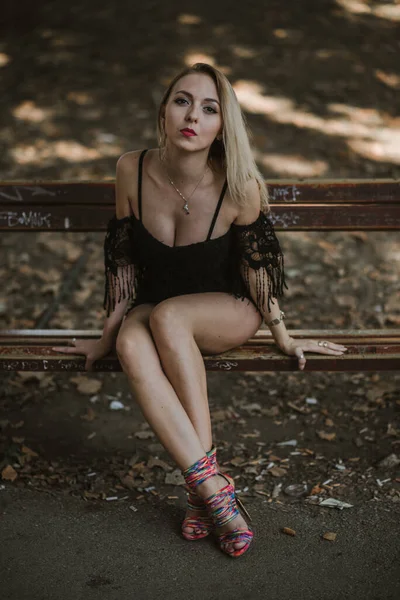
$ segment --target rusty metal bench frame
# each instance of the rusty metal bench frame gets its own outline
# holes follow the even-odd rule
[[[275,231],[382,231],[398,232],[400,228],[400,181],[396,180],[326,180],[298,181],[268,180]],[[104,231],[115,209],[114,182],[16,182],[0,182],[0,231],[62,231],[87,232]],[[341,357],[307,353],[306,371],[375,371],[398,370],[400,365],[400,329],[368,330],[289,330],[290,335],[296,339],[321,338],[345,344],[349,351]],[[100,337],[102,331],[74,330],[0,330],[0,371],[84,371],[85,358],[52,352],[51,347],[71,339]],[[217,356],[204,356],[206,370],[275,371],[298,371],[298,358],[286,355],[277,348],[269,330],[261,330],[243,346]],[[121,370],[117,357],[112,353],[94,364],[94,370],[108,372]]]

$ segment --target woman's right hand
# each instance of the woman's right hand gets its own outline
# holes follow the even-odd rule
[[[102,338],[95,340],[77,340],[74,338],[71,340],[72,346],[56,347],[51,348],[55,351],[66,354],[86,355],[85,371],[91,371],[93,363],[97,360],[107,355],[112,350],[112,343],[107,341]]]

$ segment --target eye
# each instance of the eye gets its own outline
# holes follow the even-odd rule
[[[210,106],[208,106],[204,108],[209,109],[210,109],[211,112],[208,114],[217,114],[217,111]]]
[[[186,102],[188,101],[184,98],[177,98],[176,100],[175,98],[175,103],[180,104],[180,101]]]

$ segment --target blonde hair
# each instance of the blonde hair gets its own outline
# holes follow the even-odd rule
[[[189,74],[198,73],[208,75],[215,83],[220,100],[223,126],[222,140],[216,138],[210,148],[208,159],[210,168],[213,161],[217,161],[226,172],[229,193],[234,202],[241,206],[246,205],[245,185],[250,179],[255,179],[259,185],[261,200],[261,209],[266,213],[270,212],[269,197],[267,187],[254,159],[250,143],[251,134],[234,90],[226,76],[216,68],[206,63],[196,63],[177,74],[170,83],[163,95],[160,103],[157,120],[157,131],[159,146],[163,147],[165,143],[165,133],[162,121],[164,110],[172,90],[176,83],[183,77]]]

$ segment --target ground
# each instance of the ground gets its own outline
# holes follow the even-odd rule
[[[2,91],[0,172],[3,180],[113,180],[116,160],[126,150],[155,146],[156,106],[166,82],[185,64],[201,60],[222,67],[234,85],[252,131],[255,154],[265,179],[340,178],[400,178],[398,93],[400,88],[398,23],[400,11],[399,2],[294,2],[198,3],[119,2],[105,5],[89,1],[21,3],[6,2],[0,46]],[[373,526],[390,532],[389,516],[398,515],[400,496],[398,463],[400,387],[400,373],[307,373],[211,373],[207,374],[214,435],[220,463],[233,477],[250,514],[284,514],[325,515],[327,526],[334,528],[338,539],[321,547],[335,546],[350,562],[348,531],[362,527],[361,511],[374,515]],[[90,510],[128,516],[137,508],[170,510],[177,523],[184,515],[185,495],[179,471],[149,429],[130,394],[123,374],[74,375],[21,373],[4,376],[0,396],[2,461],[5,529],[8,517],[41,504],[51,514],[53,502],[65,503],[66,510]],[[400,253],[397,232],[341,233],[279,232],[290,287],[280,305],[286,313],[286,328],[335,328],[374,329],[399,327],[400,317],[398,290]],[[0,270],[4,282],[0,292],[0,327],[101,328],[103,291],[102,234],[2,234],[0,242],[5,257]],[[353,505],[340,511],[311,504],[329,496]],[[282,552],[291,537],[278,532],[284,518],[271,523],[275,542],[283,534]],[[50,314],[46,309],[54,304],[66,278],[69,287],[59,307]],[[378,585],[363,597],[391,599],[394,588],[383,595]],[[301,496],[289,495],[292,483],[305,486]],[[9,598],[23,597],[14,577]],[[322,541],[310,537],[311,554],[317,553]],[[348,598],[338,589],[322,598]],[[398,547],[393,540],[389,545],[394,557]],[[73,265],[82,256],[81,272]],[[18,550],[10,543],[10,555]],[[380,551],[372,544],[372,555]]]

